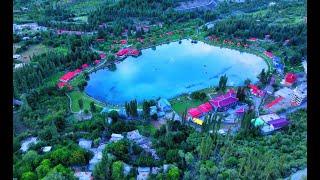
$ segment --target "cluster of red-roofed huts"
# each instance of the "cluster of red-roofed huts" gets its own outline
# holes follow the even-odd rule
[[[234,42],[230,40],[224,39],[223,42],[223,44],[227,44],[231,45],[235,44],[239,47],[242,46],[247,48],[248,46],[249,48],[249,45],[245,43],[244,44],[240,42]],[[215,42],[219,41],[220,38],[214,35],[210,35],[212,36],[208,36],[208,39],[211,41],[217,41]]]
[[[230,89],[227,93],[224,94],[211,99],[207,102],[202,104],[197,107],[193,108],[190,108],[187,112],[187,120],[192,121],[198,125],[202,125],[203,121],[203,120],[199,119],[203,117],[211,112],[222,112],[226,111],[230,108],[235,107],[238,103],[238,99],[234,90]],[[243,115],[246,109],[242,106],[234,112],[238,115]]]
[[[66,86],[67,86],[71,91],[72,87],[68,82],[79,74],[84,70],[90,67],[89,66],[88,64],[83,64],[81,67],[73,71],[70,71],[65,74],[61,77],[60,78],[58,83],[57,84],[58,88],[60,89]],[[94,60],[93,64],[96,65],[100,64],[102,58],[103,59],[107,56],[103,53],[102,53],[99,55],[101,59],[99,60]]]
[[[117,57],[123,58],[124,57],[131,56],[135,56],[135,57],[140,55],[141,52],[138,50],[137,49],[128,47],[129,48],[124,48],[120,50],[116,53]]]

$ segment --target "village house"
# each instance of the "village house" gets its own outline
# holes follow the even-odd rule
[[[168,112],[172,110],[170,102],[166,99],[164,98],[160,98],[162,99],[159,99],[157,103],[157,107],[161,110],[159,111]]]
[[[46,153],[47,152],[51,151],[52,147],[53,146],[46,146],[41,148],[42,152]]]
[[[285,77],[281,82],[281,84],[285,85],[286,86],[291,86],[296,82],[297,78],[297,76],[293,73],[287,73]]]
[[[276,97],[280,97],[280,96],[287,99],[291,99],[293,95],[293,90],[287,87],[285,87],[275,92],[274,94]]]
[[[111,137],[109,141],[112,142],[116,142],[121,140],[125,137],[120,134],[118,134],[112,133]]]
[[[21,55],[17,54],[14,54],[13,57],[14,60],[17,60],[21,58]]]
[[[264,51],[264,53],[267,57],[272,58],[274,57],[273,53],[268,51]]]
[[[212,105],[208,102],[207,102],[203,104],[202,104],[197,107],[202,113],[203,115],[207,114],[213,110],[213,109]]]
[[[92,144],[92,140],[82,139],[83,138],[79,139],[79,146],[87,150],[91,148]]]
[[[198,118],[192,118],[192,122],[193,122],[198,125],[202,126],[202,125],[204,121]]]
[[[78,171],[80,172],[76,172],[75,171],[74,176],[78,178],[78,180],[92,180],[93,179],[92,172],[86,172]]]
[[[119,50],[116,54],[119,58],[123,58],[127,56],[135,56],[135,57],[140,55],[140,51],[136,49],[132,48],[126,48]]]
[[[294,89],[293,92],[292,98],[291,100],[293,105],[296,106],[301,104],[306,101],[307,97],[307,83],[303,83],[301,84]]]
[[[234,90],[232,89],[230,89],[226,94],[222,95],[221,95],[210,100],[209,101],[212,106],[213,106],[215,111],[219,111],[219,112],[223,111],[227,111],[226,110],[237,105],[238,99]]]
[[[258,88],[258,86],[251,84],[247,86],[250,88],[250,92],[254,95],[258,97],[262,97],[264,94],[264,92]]]
[[[138,171],[137,180],[147,180],[149,176],[150,172],[150,167],[138,167]]]
[[[157,107],[155,106],[151,106],[150,109],[150,116],[154,115],[152,114],[157,114]]]
[[[279,117],[277,114],[271,113],[273,114],[268,114],[260,116],[257,118],[251,120],[255,127],[260,127],[260,130],[263,135],[267,135],[286,126],[290,123],[287,119]]]
[[[39,142],[37,137],[30,137],[22,141],[21,148],[19,149],[23,152],[27,152],[31,145],[33,144],[37,144]]]
[[[252,37],[247,40],[253,42],[257,41],[257,39],[258,38]]]
[[[197,108],[190,108],[187,113],[188,113],[188,118],[186,119],[189,119],[198,118],[202,116],[202,112]]]

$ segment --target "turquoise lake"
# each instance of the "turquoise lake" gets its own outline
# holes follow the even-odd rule
[[[90,79],[84,91],[90,96],[96,99],[109,104],[124,104],[124,102],[136,99],[139,103],[145,99],[154,99],[161,97],[170,99],[183,93],[188,93],[209,87],[218,85],[220,76],[226,74],[228,77],[228,85],[243,85],[244,80],[248,78],[255,82],[257,81],[257,76],[263,68],[267,70],[268,67],[262,58],[255,55],[241,52],[234,50],[212,46],[202,42],[193,45],[190,40],[183,40],[181,44],[177,42],[157,46],[155,50],[150,48],[142,51],[142,55],[138,57],[127,57],[124,61],[117,64],[117,70],[113,72],[106,69],[99,70],[90,74]]]

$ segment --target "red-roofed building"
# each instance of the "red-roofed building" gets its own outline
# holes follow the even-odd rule
[[[268,51],[264,51],[264,53],[267,57],[272,58],[273,58],[273,53]]]
[[[253,41],[251,42],[257,41],[257,38],[253,37],[252,37],[247,40],[249,41]]]
[[[208,102],[205,103],[198,106],[198,110],[199,110],[203,113],[207,113],[213,110],[213,109],[212,105]]]
[[[89,67],[89,65],[87,64],[83,64],[82,67],[82,69],[85,69]]]
[[[104,42],[105,41],[104,38],[99,38],[95,40],[98,42]]]
[[[129,50],[126,48],[124,49],[122,49],[117,52],[116,55],[120,57],[123,56],[127,55]]]
[[[264,94],[265,93],[256,86],[252,84],[248,85],[249,89],[250,87],[250,92],[254,95],[260,97],[262,97]]]
[[[106,54],[103,53],[99,55],[100,57],[100,59],[105,59],[106,58]]]
[[[219,96],[214,98],[209,101],[212,106],[213,106],[216,111],[225,111],[231,107],[235,106],[237,104],[238,100],[236,97],[235,91],[232,89],[230,89],[226,94],[222,95]]]
[[[173,35],[173,32],[170,31],[170,32],[165,33],[168,35]]]
[[[67,73],[60,78],[60,81],[63,82],[67,82],[73,78],[73,76],[74,78],[76,74],[74,73],[76,72],[69,72]]]
[[[74,74],[75,76],[79,74],[80,72],[81,74],[81,69],[76,69],[74,72]]]
[[[57,86],[58,86],[59,89],[63,88],[66,84],[66,82],[58,82]]]
[[[94,62],[96,65],[100,63],[102,61],[98,60],[95,60]]]
[[[130,56],[138,56],[140,53],[140,51],[136,49],[130,48],[125,48],[120,50],[115,54],[119,57]]]
[[[270,108],[281,101],[283,99],[285,99],[281,96],[277,98],[265,106],[268,108]]]
[[[192,118],[196,118],[201,116],[202,114],[202,112],[197,108],[192,108],[188,110],[188,115],[192,117]]]
[[[285,77],[285,83],[289,85],[291,85],[297,80],[297,76],[295,74],[291,73],[287,73]]]
[[[127,44],[127,40],[120,40],[120,43],[123,44]]]

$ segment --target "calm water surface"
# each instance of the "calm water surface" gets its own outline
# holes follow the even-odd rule
[[[102,69],[90,74],[90,79],[84,91],[90,96],[104,102],[114,104],[122,104],[135,98],[139,102],[145,99],[149,99],[161,97],[167,98],[171,98],[183,93],[187,93],[202,89],[210,86],[214,86],[218,84],[220,76],[224,74],[228,75],[228,85],[242,85],[245,79],[250,78],[253,82],[257,81],[257,76],[263,68],[267,69],[267,66],[263,59],[255,55],[244,53],[234,50],[212,46],[201,42],[193,45],[190,40],[183,40],[181,44],[177,42],[157,46],[156,50],[148,49],[142,50],[142,55],[136,58],[132,57],[128,57],[122,62],[117,65],[117,70],[112,72],[106,69]]]

